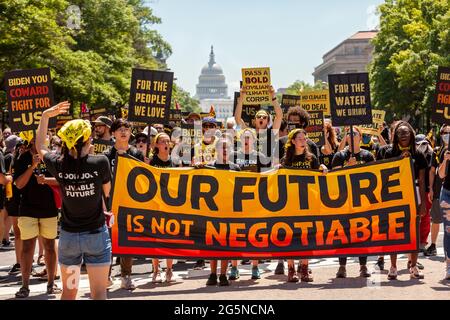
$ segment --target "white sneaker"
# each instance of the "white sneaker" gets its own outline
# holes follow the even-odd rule
[[[420,272],[418,268],[416,267],[418,266],[415,266],[410,268],[410,278],[413,279],[424,279],[424,275],[421,273]]]
[[[109,288],[113,286],[114,284],[112,278],[113,277],[108,277],[107,288]]]
[[[131,279],[131,276],[126,276],[121,278],[121,288],[127,290],[134,290],[135,288],[135,287]]]
[[[397,270],[396,268],[392,267],[391,267],[389,272],[388,275],[388,279],[391,280],[396,280],[398,275]]]
[[[162,280],[160,272],[158,271],[159,272],[154,272],[152,276],[152,283],[162,283]]]

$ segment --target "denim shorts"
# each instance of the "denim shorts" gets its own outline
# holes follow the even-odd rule
[[[104,265],[110,265],[111,261],[111,240],[106,225],[92,231],[77,233],[73,233],[61,230],[60,235],[58,249],[58,259],[60,264],[67,266],[81,265],[83,262],[87,265],[95,265],[99,266]]]

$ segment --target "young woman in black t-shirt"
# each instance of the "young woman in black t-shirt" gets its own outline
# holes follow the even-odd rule
[[[328,170],[327,167],[319,162],[316,156],[310,152],[307,141],[307,132],[303,129],[294,129],[289,133],[287,141],[285,145],[285,155],[281,160],[281,165],[285,168],[310,169],[320,169],[326,174]],[[297,272],[300,276],[300,280],[303,282],[312,282],[313,278],[310,274],[308,268],[308,259],[301,259],[299,265]],[[295,263],[293,259],[288,259],[288,282],[298,282],[298,278],[295,274]]]
[[[418,197],[420,202],[418,213],[420,216],[418,219],[426,214],[426,201],[425,172],[428,165],[424,155],[416,150],[415,139],[415,132],[409,123],[402,121],[398,121],[394,128],[392,136],[393,143],[385,149],[383,153],[378,153],[377,159],[387,159],[399,157],[412,157],[416,181],[416,185],[419,191]],[[414,279],[422,279],[425,277],[419,271],[417,266],[418,252],[410,253],[408,264],[408,268],[410,273],[410,277]],[[391,267],[388,275],[388,279],[393,280],[397,279],[398,274],[397,269],[397,254],[391,254]]]
[[[155,145],[152,151],[152,157],[149,164],[152,166],[160,168],[170,168],[175,166],[172,162],[170,154],[170,137],[165,133],[158,133],[155,138]],[[166,259],[166,263],[167,267],[165,275],[164,280],[162,279],[161,274],[159,270],[159,259],[153,257],[152,261],[153,269],[152,283],[170,282],[172,281],[173,273],[172,269],[173,267],[173,259]]]
[[[88,274],[92,299],[106,299],[106,291],[108,280],[108,274],[111,258],[111,242],[105,222],[103,199],[108,199],[111,187],[111,178],[108,159],[103,155],[96,156],[89,153],[92,129],[90,123],[80,119],[69,121],[59,130],[58,135],[63,142],[63,155],[58,155],[50,152],[45,145],[45,141],[49,119],[68,112],[70,107],[69,103],[65,101],[44,111],[42,115],[36,136],[36,147],[51,174],[56,178],[60,185],[63,200],[58,254],[61,270],[63,289],[61,300],[76,300],[81,263],[85,262]]]

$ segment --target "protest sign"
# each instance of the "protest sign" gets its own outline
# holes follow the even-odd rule
[[[169,111],[171,103],[173,79],[174,75],[173,72],[160,71],[140,69],[133,69],[132,74],[128,112],[128,120],[133,122],[150,123],[167,123],[169,116]]]
[[[310,118],[309,123],[306,129],[306,130],[308,134],[308,138],[316,144],[316,145],[321,146],[325,144],[324,127],[324,115],[323,111],[311,111],[309,112]]]
[[[246,95],[242,105],[253,105],[270,104],[272,103],[269,92],[271,83],[270,72],[270,68],[243,68],[242,71],[242,81],[243,79],[242,88],[246,91]]]
[[[93,139],[92,144],[94,147],[94,153],[97,154],[102,154],[106,151],[110,149],[111,149],[112,146],[114,146],[114,142],[110,140],[97,139]]]
[[[54,105],[52,82],[49,68],[40,68],[38,69],[16,70],[5,73],[6,92],[8,101],[9,123],[11,130],[17,132],[37,129],[43,111]],[[56,125],[56,117],[49,120],[49,128],[54,128]]]
[[[330,115],[329,98],[329,94],[328,90],[310,90],[308,91],[301,92],[300,97],[300,106],[308,112],[321,111],[328,116]]]
[[[418,251],[418,229],[417,200],[410,158],[396,159],[332,171],[325,175],[317,170],[294,170],[282,169],[265,174],[207,169],[155,168],[125,155],[119,155],[116,167],[112,203],[115,222],[112,232],[113,253],[118,255],[145,256],[164,258],[216,259],[265,258],[303,258],[377,255],[414,252]]]
[[[380,129],[382,128],[385,117],[386,112],[383,110],[372,110],[372,114],[373,122],[371,125],[361,125],[360,128],[362,133],[364,134],[377,135],[380,133]]]
[[[450,67],[439,67],[438,71],[435,94],[435,98],[433,106],[432,119],[435,123],[442,124],[450,124],[450,110],[449,112],[450,104]]]
[[[174,122],[176,128],[177,127],[181,127],[182,119],[182,117],[181,110],[179,110],[171,109],[169,113],[169,122]]]
[[[300,96],[295,95],[291,95],[283,94],[282,97],[281,106],[283,110],[283,114],[286,115],[290,107],[300,106],[301,98]]]
[[[333,126],[344,126],[368,124],[372,124],[372,119],[369,78],[367,73],[353,73],[349,74],[342,74],[328,75],[329,82],[330,108]]]
[[[261,105],[257,104],[259,105],[243,105],[242,108],[241,118],[247,126],[254,126],[255,117],[256,113],[260,110],[261,106]],[[236,109],[239,97],[240,97],[240,93],[239,92],[235,92],[234,96],[233,115],[235,114]]]

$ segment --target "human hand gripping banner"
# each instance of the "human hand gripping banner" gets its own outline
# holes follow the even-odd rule
[[[208,169],[169,169],[155,168],[121,154],[117,162],[113,192],[112,208],[116,223],[112,230],[113,253],[119,255],[144,256],[167,258],[296,258],[302,258],[377,255],[412,252],[418,249],[418,231],[417,200],[414,188],[412,166],[410,158],[385,161],[333,171],[324,176],[320,171],[279,169],[266,173],[237,172]]]

